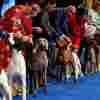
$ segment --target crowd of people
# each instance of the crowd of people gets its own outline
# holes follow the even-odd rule
[[[16,2],[12,3],[11,7],[9,6],[6,11],[2,11],[2,9],[1,8],[0,27],[0,72],[1,74],[3,69],[6,73],[7,71],[7,76],[14,78],[13,86],[14,88],[16,81],[15,83],[16,78],[13,76],[18,76],[22,77],[23,85],[26,86],[23,80],[26,79],[27,81],[27,87],[29,87],[29,89],[28,94],[33,93],[31,94],[35,95],[38,88],[42,86],[44,87],[44,90],[47,95],[47,80],[55,78],[55,79],[60,80],[69,80],[73,74],[75,76],[74,81],[76,82],[79,78],[79,76],[84,76],[88,74],[93,74],[100,71],[100,40],[99,42],[100,34],[100,1],[98,0],[75,0],[73,3],[73,0],[68,0],[68,3],[66,5],[62,6],[60,0],[36,0],[38,1],[32,0],[19,0],[21,1],[16,0]],[[19,81],[19,77],[17,77],[17,81]],[[1,2],[0,5],[2,4]]]
[[[54,0],[50,2],[49,3],[48,9],[49,15],[49,30],[52,26],[52,29],[48,31],[50,32],[48,33],[52,33],[54,34],[50,34],[50,41],[53,40],[57,42],[55,43],[59,43],[60,48],[63,44],[62,40],[63,41],[67,41],[72,43],[72,52],[76,53],[78,56],[80,60],[81,66],[81,70],[82,74],[94,73],[99,71],[100,67],[99,56],[100,51],[99,50],[99,35],[100,29],[99,31],[100,17],[99,15],[100,11],[100,5],[99,1],[93,2],[92,3],[92,7],[90,4],[92,0],[87,2],[84,0],[83,3],[82,3],[77,6],[72,2],[72,6],[71,3],[66,7],[57,7],[56,3]],[[52,49],[50,48],[51,51],[49,52],[53,52],[48,56],[50,57],[51,65],[51,67],[53,63],[54,64],[53,67],[54,69],[56,58],[58,58],[57,52],[59,52],[60,51],[53,46],[52,45]],[[65,55],[68,56],[69,52],[68,54],[64,53],[64,55]],[[67,59],[67,57],[66,57],[65,59]],[[65,51],[67,52],[66,49]],[[55,38],[54,36],[55,34]],[[64,56],[63,58],[64,60]],[[64,62],[63,63],[64,65]]]

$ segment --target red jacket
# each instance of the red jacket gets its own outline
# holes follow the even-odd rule
[[[80,35],[81,31],[80,27],[81,26],[77,25],[75,27],[74,33],[75,33],[72,38],[72,41],[74,48],[80,48],[80,46],[81,34]]]
[[[74,48],[80,48],[80,40],[81,36],[79,35],[81,35],[81,31],[80,26],[77,21],[77,19],[75,15],[71,16],[69,16],[69,20],[68,21],[70,29],[73,34],[72,39],[72,41]]]

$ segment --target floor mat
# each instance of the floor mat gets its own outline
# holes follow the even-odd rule
[[[42,89],[39,90],[37,96],[35,97],[29,96],[28,95],[27,100],[42,100],[40,99],[45,100],[100,100],[100,75],[99,73],[95,75],[90,75],[86,77],[81,78],[76,84],[71,80],[67,82],[59,81],[48,81],[48,96],[44,96]],[[14,100],[21,100],[20,97],[15,97]]]

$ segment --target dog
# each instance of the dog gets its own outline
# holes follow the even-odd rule
[[[47,54],[48,46],[48,41],[44,38],[41,38],[37,39],[34,45],[32,55],[32,69],[33,75],[32,76],[34,81],[35,79],[35,84],[36,84],[34,89],[33,90],[33,95],[36,95],[36,93],[39,86],[40,88],[41,84],[44,88],[46,95],[47,93],[47,74],[48,60]],[[36,83],[36,79],[38,82],[39,83]]]
[[[22,82],[21,81],[22,85],[22,100],[26,100],[26,66],[25,59],[21,50],[18,50],[12,46],[16,44],[15,43],[14,35],[13,34],[15,33],[9,33],[9,39],[8,37],[9,42],[12,47],[12,52],[11,61],[7,70],[8,74],[9,80],[10,85],[13,86],[13,81],[14,77],[20,77],[20,79]]]
[[[8,76],[6,70],[8,68],[8,64],[10,61],[10,49],[8,44],[6,40],[2,37],[2,39],[0,36],[0,93],[2,96],[2,100],[12,100],[11,90],[11,86],[9,85]]]
[[[11,88],[8,82],[8,78],[7,73],[3,70],[2,69],[0,76],[0,94],[1,94],[3,99],[1,100],[12,100]],[[1,91],[1,89],[2,89],[2,90]]]
[[[65,41],[66,42],[61,43],[63,44],[59,46],[61,47],[58,46],[59,50],[58,52],[58,56],[56,60],[57,67],[59,65],[63,66],[61,65],[63,65],[64,69],[63,67],[64,71],[63,69],[64,72],[60,72],[64,74],[61,75],[64,75],[65,79],[69,80],[71,77],[72,72],[74,72],[75,76],[74,74],[74,79],[77,80],[79,79],[79,74],[80,76],[82,72],[81,71],[81,66],[80,61],[78,55],[74,52],[72,50],[72,43],[71,42],[69,43]],[[58,70],[57,74],[59,72]],[[58,43],[57,45],[59,45]]]
[[[78,55],[74,52],[72,52],[73,60],[73,65],[75,69],[75,79],[78,80],[80,75],[82,78],[83,76],[82,70],[81,67],[82,69],[81,65]]]

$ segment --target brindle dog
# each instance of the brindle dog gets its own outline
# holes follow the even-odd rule
[[[76,81],[81,73],[81,66],[80,61],[76,53],[73,52],[72,47],[72,43],[71,42],[69,43],[65,41],[66,42],[62,42],[60,45],[58,42],[58,49],[59,47],[58,56],[56,62],[57,65],[62,65],[60,66],[64,65],[64,69],[63,67],[64,70],[60,73],[65,73],[65,77],[64,75],[65,79],[69,79],[70,77],[68,76],[71,76],[72,72],[74,73],[74,77],[75,81]],[[59,72],[60,71],[56,72],[59,73]]]

